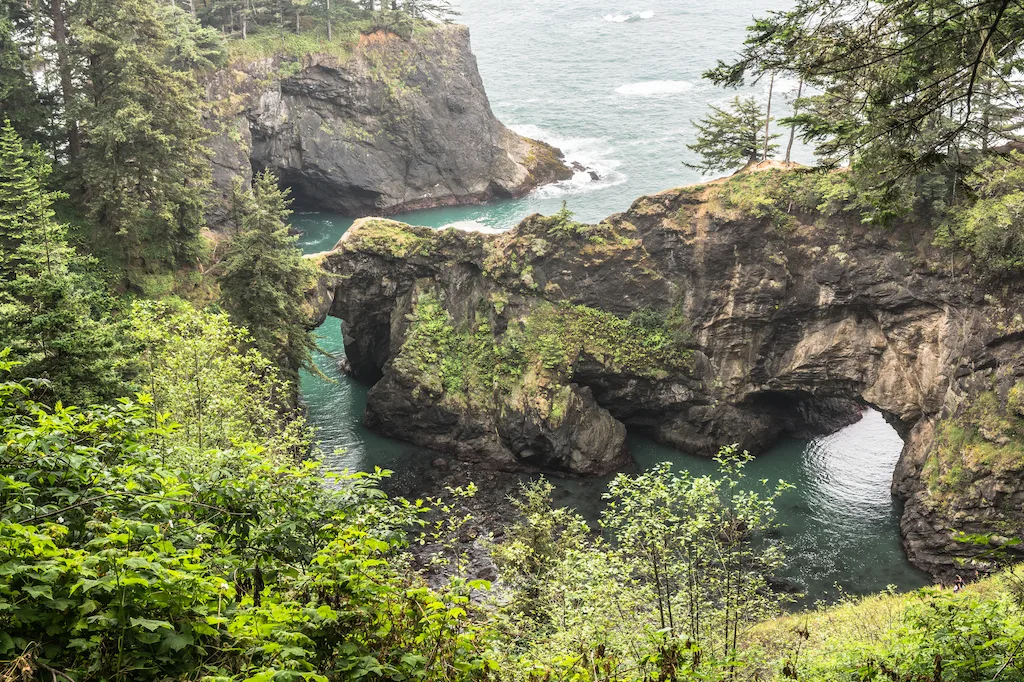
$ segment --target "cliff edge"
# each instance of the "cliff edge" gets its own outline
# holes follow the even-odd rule
[[[230,66],[214,75],[206,86],[212,105],[211,119],[215,194],[226,198],[236,177],[250,180],[253,170],[272,169],[292,191],[298,207],[356,215],[382,215],[435,206],[483,202],[498,197],[517,197],[541,185],[570,178],[573,172],[562,163],[560,151],[542,142],[520,136],[505,127],[492,113],[470,44],[468,29],[457,25],[420,27],[409,39],[383,31],[358,36],[351,45],[336,46],[330,53],[288,54],[285,48],[269,56],[235,56]],[[210,222],[214,225],[226,216],[227,207],[222,198],[211,211]]]

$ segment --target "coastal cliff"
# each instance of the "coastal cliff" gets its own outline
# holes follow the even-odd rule
[[[317,315],[343,318],[346,349],[356,374],[377,382],[370,394],[366,422],[385,433],[502,467],[540,467],[584,474],[605,473],[628,461],[624,441],[626,426],[693,453],[713,454],[720,445],[734,443],[757,453],[784,433],[829,433],[856,419],[860,405],[877,407],[906,439],[892,490],[907,501],[901,526],[913,562],[941,577],[959,569],[961,559],[975,559],[984,571],[993,548],[1011,551],[1024,526],[1020,475],[1024,459],[1024,358],[1020,284],[979,283],[965,265],[932,248],[930,232],[919,226],[871,227],[839,211],[821,213],[821,197],[797,194],[787,183],[802,176],[770,171],[645,197],[598,225],[578,225],[569,216],[531,217],[501,236],[434,230],[369,219],[357,223],[331,252],[316,257],[324,272]],[[976,542],[958,541],[960,532],[974,535]]]
[[[227,200],[235,177],[250,181],[253,170],[271,169],[292,192],[298,207],[357,215],[379,215],[435,206],[483,202],[496,197],[518,197],[538,186],[572,177],[572,171],[561,162],[561,152],[547,144],[517,135],[499,122],[490,109],[465,26],[421,27],[408,39],[386,31],[357,35],[350,45],[337,46],[330,52],[288,54],[284,48],[268,56],[236,56],[228,66],[210,79],[206,89],[213,104],[209,120],[215,196],[208,220],[214,225],[223,220],[228,210]]]

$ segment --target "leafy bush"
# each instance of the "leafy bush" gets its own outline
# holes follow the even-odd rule
[[[774,526],[774,501],[784,484],[758,492],[741,488],[742,468],[750,456],[725,447],[719,455],[722,476],[691,477],[688,473],[673,473],[668,463],[636,476],[621,474],[610,483],[600,524],[604,537],[594,537],[586,522],[572,510],[553,508],[553,487],[543,480],[523,486],[520,498],[513,500],[520,517],[493,551],[510,594],[503,606],[500,627],[504,634],[499,657],[513,679],[536,679],[598,680],[721,679],[739,669],[739,642],[749,626],[776,612],[782,600],[767,587],[766,579],[781,563],[781,548],[764,537]]]
[[[965,181],[974,196],[974,200],[953,210],[951,219],[938,234],[939,244],[958,244],[972,253],[983,267],[997,274],[1017,272],[1024,268],[1024,154],[1015,151],[1005,156],[997,155],[986,157]]]
[[[184,302],[136,301],[132,307],[129,320],[133,341],[141,350],[138,359],[140,382],[153,398],[155,411],[168,413],[177,427],[163,440],[166,445],[200,450],[229,448],[236,442],[259,443],[278,462],[305,455],[310,449],[311,433],[304,420],[288,404],[293,390],[281,376],[279,368],[252,346],[252,338],[245,330],[233,325],[226,314],[196,310]]]
[[[458,581],[438,596],[406,570],[399,552],[424,506],[390,500],[375,486],[381,475],[354,474],[326,480],[317,463],[281,464],[266,460],[259,446],[248,445],[169,458],[165,443],[175,434],[165,415],[153,412],[149,396],[91,408],[49,407],[31,401],[32,383],[0,383],[0,614],[0,676],[36,670],[77,679],[156,680],[184,677],[217,680],[318,680],[363,678],[452,680],[477,678],[487,665],[479,630],[467,619],[469,585]]]

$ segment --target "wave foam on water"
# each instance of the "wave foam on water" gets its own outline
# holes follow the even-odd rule
[[[543,141],[554,146],[563,152],[565,163],[571,167],[574,162],[583,165],[588,170],[578,171],[570,179],[539,188],[534,195],[540,198],[551,198],[590,192],[620,185],[626,182],[627,176],[617,169],[621,166],[621,161],[611,158],[615,151],[606,138],[563,138],[537,126],[528,124],[509,126],[517,133],[526,137]],[[598,180],[590,176],[590,169],[598,174]]]
[[[675,80],[656,80],[627,84],[616,88],[615,92],[626,97],[662,97],[685,93],[693,89],[695,85],[689,81]]]
[[[645,20],[653,18],[654,12],[648,10],[629,14],[608,14],[603,16],[603,19],[608,22],[621,23]]]
[[[476,232],[484,234],[499,234],[505,231],[475,220],[464,220],[451,223],[440,229],[452,228],[466,232]]]

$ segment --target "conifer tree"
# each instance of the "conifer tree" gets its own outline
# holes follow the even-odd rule
[[[27,151],[8,120],[0,131],[0,308],[0,348],[11,347],[24,375],[49,379],[57,399],[85,402],[117,395],[123,390],[117,370],[119,351],[116,330],[104,316],[105,301],[102,291],[80,272],[82,261],[68,244],[64,227],[55,221],[52,205],[58,195],[45,189],[45,182],[50,170],[38,149]]]
[[[698,132],[696,142],[687,147],[701,156],[701,162],[696,164],[685,163],[689,167],[706,172],[731,170],[762,157],[767,160],[779,147],[771,141],[780,136],[768,132],[768,117],[756,99],[735,97],[728,109],[711,106],[712,113],[699,121],[693,122]]]
[[[0,134],[0,279],[7,280],[13,278],[17,268],[16,253],[26,234],[32,221],[30,214],[33,201],[39,192],[29,166],[20,137],[8,119]]]
[[[222,302],[236,323],[250,331],[255,347],[266,357],[276,359],[292,380],[296,379],[298,368],[312,365],[311,352],[315,347],[304,310],[305,295],[312,282],[311,270],[297,246],[297,237],[289,234],[286,218],[289,214],[287,192],[278,187],[275,175],[265,171],[255,178],[247,214],[243,216],[240,232],[233,237],[225,255],[224,270],[220,280]]]
[[[47,115],[29,71],[27,60],[23,47],[17,40],[15,23],[4,15],[0,4],[0,116],[9,119],[17,132],[24,138],[37,139],[36,135],[45,124]]]
[[[81,0],[76,28],[80,56],[86,67],[83,82],[84,93],[77,119],[88,122],[81,160],[83,199],[88,213],[128,263],[180,264],[194,258],[203,221],[203,194],[210,181],[208,154],[204,144],[208,134],[201,122],[202,93],[191,66],[210,62],[201,49],[209,40],[209,33],[184,31],[180,28],[195,20],[178,8],[158,7],[154,0]]]

